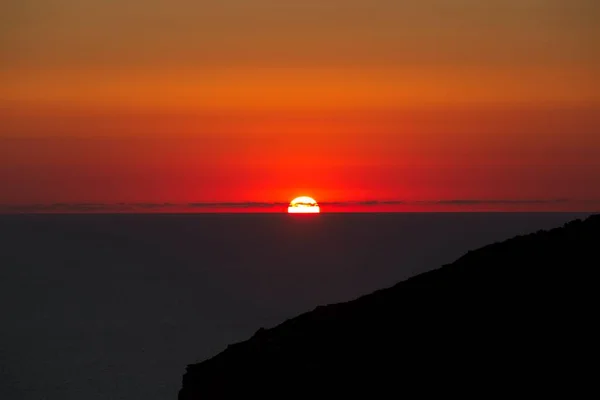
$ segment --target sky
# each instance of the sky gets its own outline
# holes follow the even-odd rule
[[[306,0],[298,3],[273,0],[168,1],[159,0],[4,0],[0,5],[0,210],[16,210],[31,207],[82,211],[128,204],[139,210],[155,210],[166,203],[196,210],[278,209],[297,196],[308,195],[339,210],[426,210],[455,209],[600,210],[600,37],[597,33],[600,5],[596,0],[368,0]]]

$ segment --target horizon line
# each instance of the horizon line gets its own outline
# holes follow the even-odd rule
[[[41,213],[64,212],[74,213],[131,212],[183,212],[187,213],[202,212],[229,212],[242,211],[256,212],[272,210],[279,208],[287,208],[290,202],[271,202],[245,201],[241,202],[116,202],[60,202],[44,203],[0,204],[0,213]],[[456,199],[426,200],[363,200],[341,201],[326,201],[318,203],[321,207],[325,207],[324,213],[328,212],[327,207],[332,207],[331,212],[337,212],[341,209],[354,208],[362,209],[366,212],[378,212],[374,209],[386,209],[390,212],[412,211],[401,208],[422,207],[433,207],[432,212],[437,208],[452,207],[450,208],[489,207],[550,206],[565,205],[597,205],[600,212],[600,199],[573,199],[563,198],[541,199],[479,199],[460,198]],[[388,210],[391,208],[399,208],[396,210]]]

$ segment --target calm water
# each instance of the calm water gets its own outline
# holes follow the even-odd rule
[[[589,214],[335,214],[312,216],[295,216],[270,214],[170,215],[0,215],[0,399],[176,399],[186,364],[206,359],[224,349],[227,344],[249,338],[259,327],[269,327],[318,305],[347,300],[391,285],[410,276],[455,260],[468,250],[516,235],[554,227]]]

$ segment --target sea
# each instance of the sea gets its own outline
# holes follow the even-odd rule
[[[319,305],[348,301],[456,260],[468,251],[518,235],[556,227],[576,218],[584,219],[590,213],[342,213],[310,215],[266,214],[38,214],[0,215],[0,400],[51,400],[176,399],[186,365],[210,358],[231,344],[250,338],[260,327],[269,328]]]

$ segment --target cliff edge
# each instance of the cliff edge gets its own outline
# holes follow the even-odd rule
[[[538,395],[542,393],[572,395],[586,386],[586,379],[594,380],[582,362],[591,357],[589,345],[597,315],[595,270],[600,266],[600,214],[582,220],[572,221],[559,228],[516,237],[469,252],[455,262],[349,302],[323,306],[291,319],[271,329],[261,329],[249,340],[232,345],[213,358],[188,366],[179,396],[181,400],[245,397],[266,397],[293,398],[303,396],[336,398],[360,394],[364,397],[383,397],[374,393],[386,392],[407,394],[416,389],[420,395],[437,393],[485,396],[502,393],[506,395]]]

